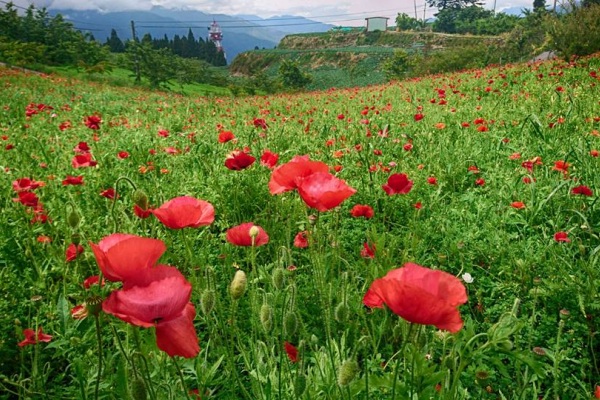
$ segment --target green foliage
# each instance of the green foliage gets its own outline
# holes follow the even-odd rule
[[[478,0],[427,0],[428,7],[436,8],[440,11],[450,9],[458,9],[475,6],[481,6],[482,2]]]
[[[283,60],[278,69],[279,75],[279,79],[281,80],[283,87],[291,89],[300,89],[305,87],[311,82],[312,78],[309,74],[301,70],[298,64],[292,61],[287,60]]]
[[[462,8],[447,8],[440,11],[436,16],[436,20],[433,24],[434,31],[440,32],[451,33],[485,35],[496,35],[510,31],[516,26],[520,19],[519,17],[501,13],[494,13],[479,6],[471,6]]]
[[[407,52],[403,50],[395,50],[394,55],[384,62],[382,66],[387,80],[398,80],[404,78],[409,68],[409,56]]]
[[[405,13],[398,13],[398,14],[395,20],[396,28],[398,30],[415,30],[421,28],[422,24],[420,21],[410,16]]]
[[[586,7],[575,7],[573,11],[562,15],[548,15],[545,22],[552,45],[565,59],[570,59],[575,56],[585,56],[600,51],[600,5],[593,4]]]

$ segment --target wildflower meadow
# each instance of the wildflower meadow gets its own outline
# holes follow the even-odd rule
[[[600,186],[600,56],[566,61],[556,60],[465,71],[361,88],[253,97],[196,97],[88,83],[61,77],[0,68],[0,186],[3,194],[0,236],[0,399],[600,399],[600,297],[600,207],[597,203]]]

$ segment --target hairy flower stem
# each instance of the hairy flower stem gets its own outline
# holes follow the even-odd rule
[[[124,181],[130,184],[134,191],[136,190],[136,186],[132,180],[127,177],[121,176],[115,181],[115,185],[114,189],[115,191],[114,198],[112,204],[111,211],[111,215],[113,219],[114,223],[114,232],[118,232],[119,231],[118,226],[118,219],[115,214],[115,209],[116,201],[118,197],[118,184],[122,181]]]
[[[102,349],[102,341],[100,323],[98,314],[94,315],[96,331],[98,344],[98,369],[95,388],[94,397],[97,400],[98,400],[99,396],[99,388],[101,376],[103,360]]]
[[[409,322],[409,328],[407,333],[404,339],[400,350],[391,357],[393,358],[397,355],[395,366],[394,377],[392,387],[392,394],[391,398],[394,400],[395,398],[396,388],[398,377],[398,373],[400,368],[400,364],[401,360],[404,360],[404,354],[406,347],[407,343],[410,338],[413,326],[413,324]],[[392,360],[390,359],[388,363]]]
[[[183,374],[183,372],[177,361],[175,357],[171,358],[174,364],[180,378],[183,390],[184,390],[185,396],[187,400],[191,400],[190,395],[189,397],[189,392],[186,387],[185,380]]]

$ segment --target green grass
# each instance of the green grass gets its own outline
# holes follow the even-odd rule
[[[38,75],[0,69],[3,92],[0,111],[2,211],[0,225],[0,398],[128,398],[142,382],[150,399],[184,398],[189,389],[198,389],[203,398],[234,399],[409,399],[590,399],[599,380],[598,353],[600,215],[598,208],[600,129],[600,108],[597,95],[600,57],[591,57],[572,63],[552,62],[481,69],[359,88],[247,97],[189,96],[83,81],[60,75]],[[172,359],[157,347],[154,328],[138,328],[104,312],[99,315],[102,363],[98,364],[98,343],[95,318],[73,319],[69,310],[96,295],[103,299],[122,286],[117,281],[85,290],[83,280],[100,272],[91,245],[114,233],[124,233],[161,240],[167,248],[159,263],[177,267],[192,286],[191,302],[197,308],[194,323],[201,350],[197,357]],[[362,299],[375,280],[410,261],[461,278],[468,272],[475,280],[465,285],[469,302],[459,307],[464,326],[454,334],[404,320],[387,308],[366,310]],[[268,190],[272,171],[258,161],[266,149],[279,154],[280,165],[301,154],[329,165],[330,171],[357,191],[334,209],[320,212],[308,207],[296,191],[272,196]],[[153,216],[143,220],[134,215],[135,188],[144,192],[152,209],[175,197],[187,195],[212,203],[216,219],[209,226],[172,231]],[[252,220],[269,234],[269,243],[258,248],[233,246],[226,239],[227,229]],[[45,183],[33,191],[43,206],[36,221],[34,210],[20,203],[12,182],[26,177]],[[410,193],[388,196],[381,187],[395,173],[405,173],[414,184]],[[248,168],[237,171],[224,167],[233,150],[245,149],[258,160]],[[80,141],[88,144],[97,167],[74,168],[72,161]],[[237,268],[249,275],[244,296],[234,301],[228,288]],[[18,348],[26,329],[41,327],[52,340]],[[349,211],[358,203],[372,206],[374,218],[353,218]],[[65,251],[75,241],[85,249],[74,261],[66,262]],[[309,248],[293,247],[294,237],[303,230],[310,236]],[[89,129],[83,122],[94,113],[103,119],[98,130]],[[83,176],[83,186],[66,186],[61,183],[68,175]],[[237,139],[223,144],[218,141],[220,131],[231,131]],[[285,341],[299,349],[297,362],[286,353]],[[117,190],[116,202],[99,195],[109,187]],[[365,244],[375,248],[374,259],[360,256]],[[593,191],[591,196],[572,194],[581,184]],[[424,304],[405,294],[397,294],[405,304]],[[567,232],[570,243],[554,240],[557,232]],[[558,160],[569,164],[566,174],[558,169]],[[263,130],[255,120],[262,118],[269,127]]]

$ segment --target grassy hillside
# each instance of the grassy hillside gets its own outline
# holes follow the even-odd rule
[[[452,35],[429,32],[413,32],[379,31],[366,33],[358,31],[289,35],[283,38],[276,49],[244,52],[234,59],[230,66],[231,74],[252,75],[260,71],[274,78],[282,59],[289,59],[297,62],[309,73],[313,76],[313,82],[308,86],[308,90],[323,89],[330,87],[347,87],[383,83],[385,78],[381,65],[394,54],[394,50],[401,49],[410,54],[421,54],[425,57],[431,57],[435,53],[437,58],[442,53],[453,53],[457,51],[464,51],[465,57],[472,57],[472,53],[479,54],[476,58],[477,64],[468,66],[473,67],[506,61],[506,56],[496,50],[505,46],[505,37],[462,35]],[[435,69],[428,72],[440,72]]]

